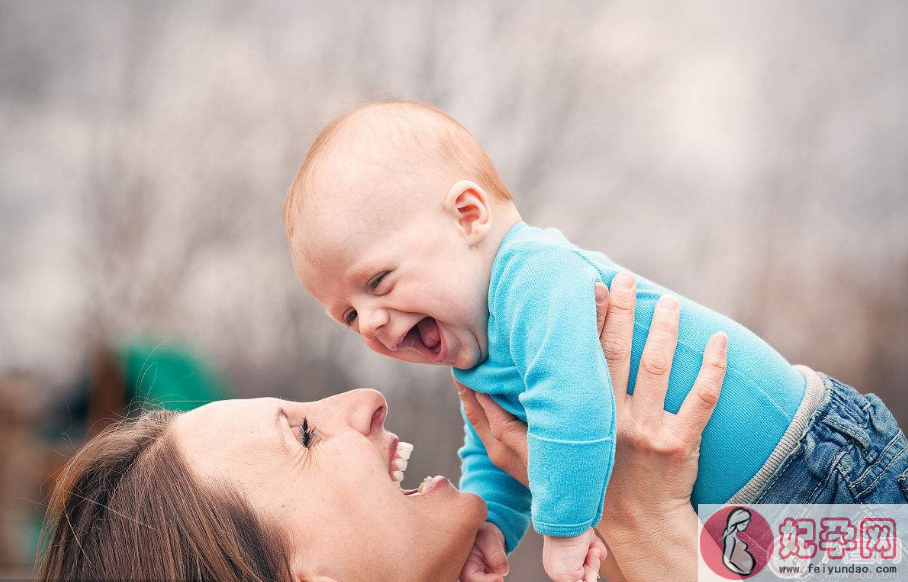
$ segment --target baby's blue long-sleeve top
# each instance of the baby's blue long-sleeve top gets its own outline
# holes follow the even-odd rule
[[[465,422],[465,442],[459,453],[462,460],[461,489],[481,495],[488,507],[488,519],[502,530],[508,551],[514,550],[525,532],[531,517],[537,533],[562,537],[576,536],[600,521],[604,497],[614,460],[615,405],[607,364],[599,343],[595,314],[594,282],[608,283],[622,269],[600,253],[580,250],[555,229],[538,229],[520,222],[506,234],[494,259],[489,287],[488,358],[470,370],[454,370],[455,377],[466,386],[491,395],[498,404],[528,424],[528,462],[529,490],[491,463],[485,449],[469,422]],[[664,409],[676,413],[699,373],[704,348],[711,334],[723,329],[729,336],[728,362],[722,395],[702,438],[698,476],[691,503],[724,503],[760,469],[792,420],[804,393],[805,379],[777,352],[747,329],[728,318],[675,294],[681,305],[679,335]],[[628,393],[632,391],[656,301],[669,291],[637,275],[637,301]]]

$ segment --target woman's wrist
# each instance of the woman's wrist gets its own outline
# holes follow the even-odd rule
[[[624,575],[629,581],[642,580],[654,581],[663,580],[674,582],[697,580],[698,560],[699,519],[690,504],[686,503],[682,506],[657,511],[641,510],[602,521],[597,528],[618,562]]]

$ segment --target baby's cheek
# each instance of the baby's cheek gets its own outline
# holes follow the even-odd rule
[[[375,338],[369,338],[363,337],[363,341],[366,346],[373,351],[379,354],[391,357],[395,357],[394,353],[390,352],[382,342]]]

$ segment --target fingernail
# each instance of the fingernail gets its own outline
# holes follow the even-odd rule
[[[594,287],[595,301],[597,305],[601,305],[605,304],[607,294],[605,288],[601,286],[597,285]]]
[[[635,279],[630,273],[622,272],[614,277],[612,284],[614,286],[618,289],[627,290],[632,290],[635,284]]]
[[[712,340],[718,349],[723,350],[727,348],[728,337],[724,331],[720,331],[713,336]]]
[[[657,306],[663,309],[671,311],[676,311],[679,307],[678,299],[671,295],[664,295],[658,300]]]

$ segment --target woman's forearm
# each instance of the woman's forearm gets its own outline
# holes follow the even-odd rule
[[[637,515],[618,520],[611,526],[602,521],[596,529],[608,544],[609,554],[600,571],[609,582],[690,581],[723,582],[729,578],[718,577],[703,561],[698,546],[702,524],[691,506],[655,518],[642,512]],[[620,559],[620,570],[617,563]]]
[[[630,582],[658,581],[677,582],[696,582],[698,573],[698,548],[697,544],[699,519],[689,505],[670,514],[654,515],[650,513],[643,515],[627,515],[621,519],[601,522],[597,529],[607,543],[609,550],[620,565],[621,574]],[[605,569],[601,572],[608,577],[610,573]]]

